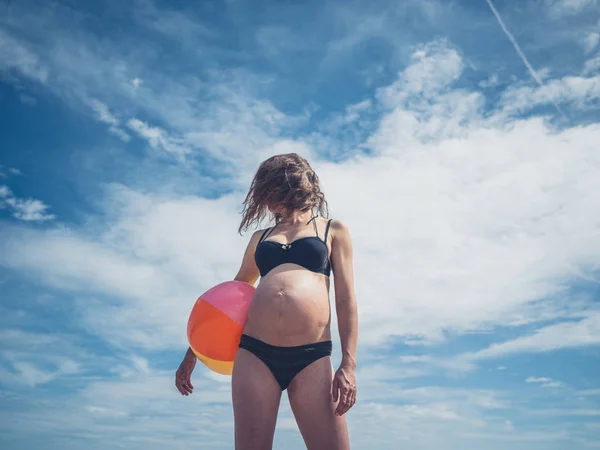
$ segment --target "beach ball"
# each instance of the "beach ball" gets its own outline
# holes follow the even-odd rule
[[[187,335],[190,346],[197,358],[208,368],[218,373],[228,375],[232,373],[233,363],[239,344],[242,332],[248,316],[248,311],[255,287],[247,283],[239,281],[227,281],[213,287],[199,297],[194,305],[189,318],[187,328]]]

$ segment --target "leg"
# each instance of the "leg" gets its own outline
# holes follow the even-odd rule
[[[291,407],[308,450],[349,450],[350,448],[348,432],[345,417],[334,416],[336,404],[332,401],[331,387],[334,374],[330,357],[324,357],[311,364],[294,377],[288,388],[288,394]]]
[[[272,449],[274,433],[281,395],[281,389],[266,365],[253,354],[244,349],[239,349],[235,359],[232,376],[232,395],[234,412],[235,434],[235,450],[263,450]]]

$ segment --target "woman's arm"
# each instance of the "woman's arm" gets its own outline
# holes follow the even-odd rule
[[[260,274],[254,260],[254,252],[262,231],[258,231],[253,234],[248,244],[243,257],[241,266],[234,280],[241,281],[254,285]],[[175,383],[177,388],[182,395],[190,395],[194,388],[191,382],[191,376],[196,364],[196,357],[191,348],[192,347],[188,347],[187,351],[176,373],[176,379]]]
[[[254,258],[255,250],[261,235],[263,234],[264,230],[260,230],[255,232],[254,232],[246,248],[239,271],[234,278],[235,281],[242,281],[254,285],[259,277],[260,273]]]
[[[331,222],[332,234],[331,258],[334,274],[335,300],[342,351],[342,361],[334,379],[333,391],[334,401],[338,400],[338,390],[340,395],[340,402],[336,410],[336,414],[342,415],[354,404],[356,393],[355,375],[358,334],[358,321],[357,304],[354,289],[353,256],[352,242],[348,228],[341,222],[337,220]]]
[[[349,230],[342,222],[336,220],[331,223],[332,231],[332,246],[331,257],[334,274],[335,302],[342,349],[342,365],[356,369],[356,358],[358,331],[357,304],[354,289],[353,258],[353,250]]]

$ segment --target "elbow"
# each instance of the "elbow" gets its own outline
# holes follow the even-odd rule
[[[239,272],[233,279],[233,281],[239,281],[244,282],[253,286],[254,286],[258,278],[258,277],[253,276],[249,276],[246,274]]]
[[[338,315],[353,316],[357,316],[357,304],[355,296],[347,296],[349,297],[340,298],[336,299],[336,308]]]

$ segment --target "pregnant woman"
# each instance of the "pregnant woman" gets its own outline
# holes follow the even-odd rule
[[[275,226],[254,232],[246,249],[240,270],[234,279],[252,284],[260,280],[253,297],[235,361],[232,376],[232,389],[235,429],[235,449],[240,450],[271,450],[282,392],[286,390],[295,419],[308,449],[345,450],[351,448],[344,414],[354,405],[356,398],[355,374],[357,339],[357,312],[353,278],[352,246],[348,229],[342,222],[314,215],[327,216],[327,204],[319,185],[319,179],[306,160],[295,153],[274,156],[261,163],[245,200],[240,232],[257,223],[270,212],[275,220]],[[332,365],[331,310],[329,301],[330,277],[333,272],[335,301],[342,352],[341,364],[335,372]],[[197,358],[189,348],[176,374],[176,385],[183,395],[191,394],[193,388],[189,380]]]

